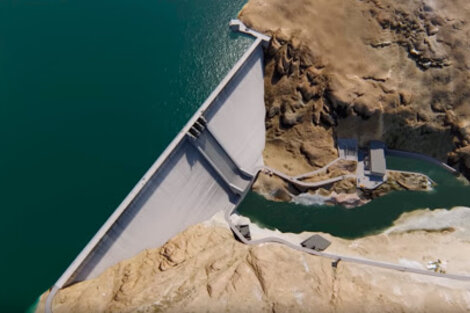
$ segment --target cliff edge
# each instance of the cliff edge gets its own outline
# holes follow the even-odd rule
[[[298,175],[321,167],[338,157],[334,145],[336,137],[356,137],[363,146],[370,140],[383,140],[389,147],[427,154],[446,162],[470,177],[470,95],[468,89],[470,82],[469,66],[470,62],[469,36],[470,30],[470,2],[463,0],[444,1],[398,0],[298,0],[294,1],[272,0],[250,0],[238,16],[246,25],[264,33],[271,34],[273,39],[266,53],[265,98],[267,113],[266,121],[267,137],[264,159],[267,165],[291,175]]]

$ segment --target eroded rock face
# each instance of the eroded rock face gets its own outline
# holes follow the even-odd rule
[[[333,126],[335,122],[334,114],[329,105],[324,99],[325,94],[329,85],[328,77],[321,73],[322,63],[313,56],[308,49],[297,41],[290,42],[287,38],[280,34],[274,38],[266,52],[265,81],[266,79],[265,100],[267,113],[266,124],[267,136],[264,158],[266,164],[292,175],[304,173],[313,169],[323,167],[337,157],[334,139]]]
[[[371,139],[384,140],[389,147],[428,154],[458,168],[469,177],[468,147],[470,143],[470,77],[469,72],[470,56],[468,38],[470,31],[470,2],[463,0],[446,1],[396,0],[298,0],[294,1],[272,0],[250,0],[240,14],[240,18],[249,26],[274,37],[266,52],[265,91],[267,140],[265,154],[265,163],[289,174],[304,172],[320,167],[336,157],[333,137],[356,137],[363,146]]]
[[[53,309],[54,313],[125,312],[212,312],[216,313],[225,312],[383,312],[469,312],[469,284],[343,262],[334,267],[329,259],[313,256],[276,244],[266,244],[259,246],[248,246],[237,242],[227,228],[200,224],[192,227],[172,239],[162,247],[145,251],[108,269],[98,278],[73,285],[59,292],[54,300]],[[395,262],[405,259],[421,265],[440,256],[449,271],[460,272],[468,266],[465,255],[465,242],[455,237],[451,228],[447,227],[445,231],[425,232],[420,231],[368,237],[354,241],[343,240],[326,235],[333,243],[329,249],[333,253],[345,253]],[[45,293],[41,299],[37,312],[44,312]]]

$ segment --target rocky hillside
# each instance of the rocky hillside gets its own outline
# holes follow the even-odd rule
[[[160,248],[145,251],[133,258],[122,262],[110,268],[96,279],[76,284],[63,290],[56,296],[53,308],[55,313],[126,312],[215,312],[346,312],[413,312],[468,312],[470,308],[470,283],[461,282],[340,262],[334,267],[331,260],[302,253],[277,244],[266,244],[259,246],[247,246],[236,241],[230,231],[219,222],[192,226]],[[467,260],[465,253],[468,249],[468,236],[457,230],[460,223],[469,221],[469,209],[463,208],[454,212],[457,218],[446,218],[457,223],[452,227],[442,222],[439,215],[434,217],[438,224],[433,226],[433,218],[428,216],[427,225],[434,229],[416,230],[406,223],[401,224],[399,232],[374,236],[352,241],[344,240],[325,235],[333,242],[328,251],[334,253],[346,253],[424,268],[426,262],[441,258],[446,270],[456,273],[469,272]],[[44,312],[45,293],[36,312]],[[447,210],[431,214],[448,214]]]
[[[393,148],[425,153],[447,162],[470,177],[470,73],[470,2],[463,0],[298,0],[294,1],[274,0],[250,0],[240,14],[240,18],[249,26],[274,37],[266,53],[266,75],[265,79],[267,115],[267,144],[264,154],[265,164],[292,175],[321,167],[336,157],[334,137],[357,137],[362,145],[372,138],[382,140]]]

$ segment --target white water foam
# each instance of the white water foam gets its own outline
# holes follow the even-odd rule
[[[314,205],[324,205],[326,201],[331,199],[331,197],[327,197],[316,194],[307,193],[303,193],[293,197],[292,201],[293,203],[307,206]]]

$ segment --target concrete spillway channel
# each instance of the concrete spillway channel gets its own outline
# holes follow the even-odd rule
[[[233,193],[241,196],[250,185],[254,175],[241,168],[222,145],[215,137],[213,133],[208,129],[207,123],[202,116],[194,125],[187,134],[187,136],[193,145],[219,177],[231,190]]]
[[[58,280],[51,289],[46,301],[46,312],[51,313],[54,296],[58,290],[74,283],[97,277],[107,268],[136,255],[143,250],[160,246],[188,227],[207,220],[220,210],[233,211],[248,191],[257,172],[263,165],[262,153],[265,142],[265,124],[263,47],[270,38],[264,35],[256,36],[253,43],[170,144]]]

